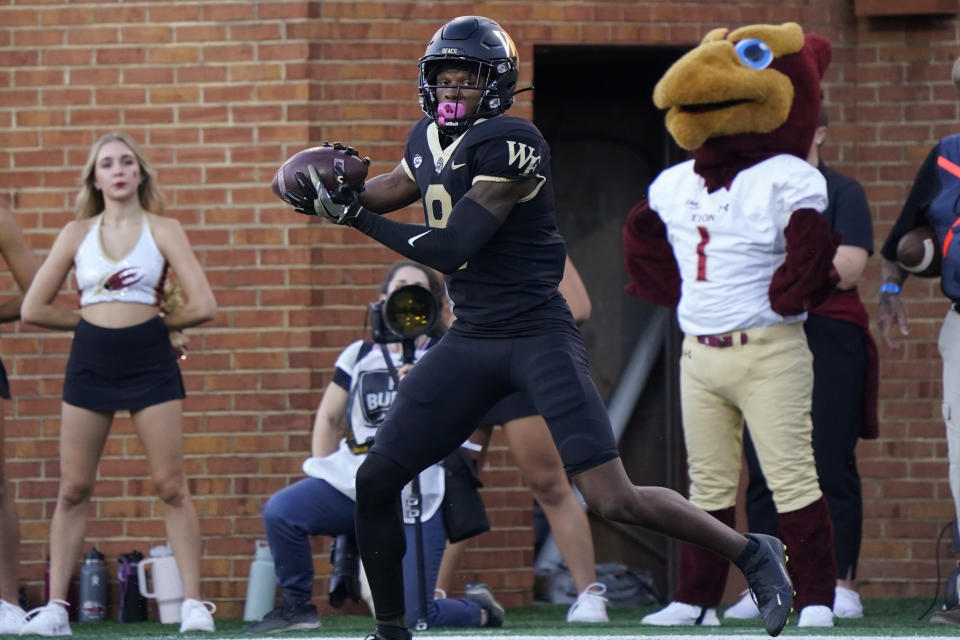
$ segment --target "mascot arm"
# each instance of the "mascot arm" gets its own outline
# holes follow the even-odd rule
[[[769,288],[769,296],[772,309],[779,314],[785,316],[798,315],[815,307],[829,296],[840,277],[832,263],[841,238],[840,234],[831,231],[826,217],[813,209],[801,209],[793,213],[784,232],[786,243],[786,257],[784,262],[774,273]]]
[[[650,208],[644,199],[629,212],[623,232],[625,267],[631,281],[625,288],[627,293],[659,305],[671,308],[676,307],[679,301],[681,280],[677,263],[671,246],[667,238],[666,227],[657,213]]]

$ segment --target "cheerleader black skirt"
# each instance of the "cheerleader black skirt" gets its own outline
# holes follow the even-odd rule
[[[143,323],[125,328],[104,328],[81,320],[75,331],[64,382],[63,399],[67,404],[95,411],[110,412],[120,410],[134,411],[171,400],[185,398],[185,390],[177,359],[170,343],[168,330],[160,316]]]

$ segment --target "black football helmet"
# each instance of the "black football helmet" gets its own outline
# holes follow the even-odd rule
[[[419,62],[419,81],[420,105],[427,116],[434,120],[441,132],[452,137],[462,134],[479,118],[493,117],[504,112],[513,104],[518,76],[518,57],[516,48],[510,36],[493,19],[477,16],[460,16],[442,26],[433,36]],[[436,79],[438,73],[445,64],[452,64],[475,71],[477,76],[477,88],[483,90],[476,112],[453,119],[439,117]]]

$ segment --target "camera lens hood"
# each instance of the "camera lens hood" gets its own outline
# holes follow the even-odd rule
[[[390,294],[383,305],[382,312],[384,323],[387,329],[402,339],[412,339],[429,332],[437,322],[439,315],[439,309],[434,296],[429,289],[419,285],[411,284],[399,288]]]

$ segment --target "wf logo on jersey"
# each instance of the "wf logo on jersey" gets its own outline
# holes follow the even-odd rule
[[[397,392],[392,378],[388,372],[383,370],[375,370],[361,373],[358,381],[357,392],[363,414],[364,420],[369,426],[378,426],[383,420],[395,397]]]
[[[538,167],[541,159],[541,155],[535,155],[535,149],[525,144],[510,140],[507,140],[508,152],[508,165],[515,165],[519,168],[522,175],[527,176],[532,175]]]
[[[138,271],[136,267],[127,267],[105,277],[100,283],[99,288],[101,291],[112,292],[116,292],[133,285],[143,279],[143,274]]]

